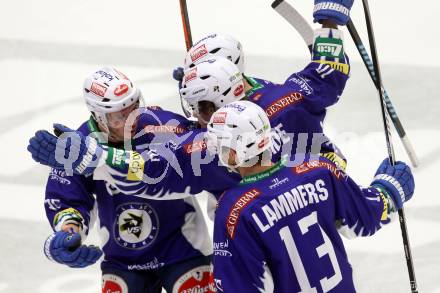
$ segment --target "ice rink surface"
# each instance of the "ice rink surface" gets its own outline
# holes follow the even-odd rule
[[[43,206],[44,190],[48,169],[33,162],[26,150],[28,138],[38,129],[50,129],[53,121],[76,127],[89,116],[80,96],[83,78],[100,66],[110,64],[119,67],[141,88],[147,103],[179,112],[176,85],[171,76],[172,69],[183,61],[184,45],[177,1],[107,1],[34,1],[16,0],[5,5],[0,12],[0,101],[3,109],[0,113],[0,150],[3,166],[0,171],[0,228],[2,239],[0,246],[0,292],[79,293],[100,292],[100,274],[98,266],[79,270],[65,268],[46,260],[42,252],[43,242],[51,231],[44,214]],[[392,0],[370,2],[376,33],[376,39],[381,61],[384,84],[421,161],[420,167],[415,169],[416,191],[413,200],[406,205],[406,215],[419,289],[422,293],[440,293],[440,197],[438,183],[440,164],[440,59],[435,59],[438,45],[435,19],[439,4],[435,1],[423,1],[424,9],[418,9],[418,4]],[[246,53],[247,74],[280,82],[291,73],[305,67],[308,59],[306,48],[293,29],[270,9],[270,1],[232,1],[188,0],[194,39],[213,31],[227,32],[242,40]],[[347,53],[352,57],[352,76],[339,103],[330,109],[325,124],[326,131],[349,159],[348,171],[361,185],[369,183],[379,163],[387,155],[377,93],[346,32]],[[373,237],[344,241],[354,269],[358,292],[410,292],[399,226],[396,221]],[[353,18],[367,44],[360,2],[353,8]],[[394,141],[397,159],[409,161],[395,132]],[[309,20],[311,1],[299,0],[295,4]],[[88,242],[97,243],[98,239],[92,234]],[[206,199],[199,197],[204,207]]]

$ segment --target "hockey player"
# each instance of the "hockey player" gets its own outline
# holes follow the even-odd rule
[[[336,102],[345,85],[349,68],[342,46],[341,33],[334,29],[324,28],[316,33],[313,60],[303,71],[291,75],[285,83],[280,85],[255,79],[256,83],[249,78],[242,76],[236,66],[230,62],[217,61],[212,64],[205,62],[188,70],[184,80],[182,93],[189,102],[200,122],[200,126],[204,127],[215,109],[231,101],[246,98],[265,108],[273,128],[273,145],[274,161],[278,160],[282,153],[296,155],[287,164],[302,162],[306,152],[318,153],[322,152],[342,169],[345,167],[345,162],[331,144],[324,143],[328,140],[323,136],[321,123],[324,118],[326,106]],[[194,46],[186,59],[198,62],[214,55],[226,56],[239,66],[243,66],[243,58],[241,49],[232,41],[221,41],[232,45],[224,46],[212,44],[220,40],[215,36],[210,36]],[[179,198],[174,192],[166,192],[167,188],[151,190],[151,186],[141,181],[125,183],[129,165],[123,169],[113,170],[104,177],[123,193],[136,191],[136,196],[150,197],[161,197],[162,199]],[[188,153],[193,154],[192,150],[203,150],[206,146],[201,135],[193,143],[182,146],[178,143],[171,144],[183,157],[178,155],[166,161],[177,162],[184,167],[182,174],[191,180],[194,160],[192,155],[188,164]],[[327,16],[325,27],[335,27],[335,23],[344,24],[346,19],[340,20]],[[325,54],[325,45],[336,44],[337,54]],[[60,167],[54,159],[50,161],[37,157],[38,162],[58,168]],[[203,47],[211,53],[205,56],[194,52],[199,47]],[[150,168],[152,161],[145,166],[144,173],[161,168]],[[155,139],[158,144],[167,145],[167,139]],[[56,139],[51,137],[52,150],[55,149]],[[182,184],[182,186],[193,188],[193,184]],[[208,180],[209,183],[217,184],[216,180]],[[318,147],[313,150],[309,145],[313,144]],[[126,152],[127,161],[132,157]],[[201,133],[201,129],[194,129],[195,132]],[[210,168],[213,164],[201,165]],[[80,152],[80,157],[88,153]],[[211,172],[198,172],[206,175]],[[48,145],[46,138],[41,139]],[[328,34],[331,38],[322,38]],[[214,202],[210,200],[210,209]],[[69,145],[65,144],[67,153]],[[78,158],[77,164],[83,161]],[[163,156],[163,149],[159,153]],[[182,179],[177,177],[176,182]],[[198,60],[195,56],[201,56]],[[191,67],[188,60],[187,65]],[[88,149],[83,147],[83,151]]]
[[[270,147],[270,123],[263,109],[248,101],[239,101],[227,105],[215,112],[208,125],[208,147],[218,153],[222,163],[237,170],[242,177],[240,184],[224,193],[219,201],[214,224],[214,279],[219,292],[337,292],[346,293],[355,292],[351,268],[339,232],[351,238],[357,236],[371,236],[390,220],[390,214],[401,208],[403,203],[411,199],[414,189],[414,180],[410,169],[403,161],[391,166],[387,158],[380,165],[370,186],[365,188],[360,187],[331,161],[324,157],[306,162],[293,168],[286,167],[283,159],[275,164],[271,163],[267,153]]]
[[[211,249],[205,222],[197,202],[192,196],[206,189],[215,192],[215,187],[220,191],[236,184],[237,180],[224,168],[220,168],[215,164],[201,166],[203,175],[195,179],[187,180],[188,176],[193,176],[192,166],[188,163],[181,165],[182,179],[175,168],[167,166],[174,161],[164,153],[160,156],[161,149],[151,141],[152,132],[173,132],[172,137],[181,141],[166,141],[181,158],[201,150],[195,148],[197,132],[188,132],[185,118],[170,112],[139,107],[142,97],[141,93],[124,74],[112,68],[102,68],[88,77],[84,85],[84,99],[93,116],[76,131],[60,125],[55,125],[56,132],[61,135],[59,139],[46,131],[40,131],[31,139],[28,149],[36,161],[53,167],[46,188],[46,213],[54,231],[45,243],[44,252],[49,259],[72,267],[84,267],[95,263],[103,253],[99,248],[82,244],[93,221],[94,208],[97,208],[99,223],[98,228],[103,241],[102,248],[105,257],[101,264],[103,292],[161,292],[162,287],[169,292],[197,291],[210,292],[208,280]],[[91,175],[98,166],[111,170],[113,176],[118,179],[117,184],[111,176],[108,180]],[[158,179],[153,183],[139,185],[144,175],[149,175],[151,179]],[[181,198],[177,200],[161,201],[150,200],[139,197],[162,197],[169,199]],[[123,148],[129,141],[130,149],[117,149],[113,147]],[[79,158],[70,158],[75,151]],[[143,161],[143,157],[149,158],[148,165]],[[103,161],[114,168],[106,168]]]
[[[290,149],[292,155],[311,151],[316,153],[320,151],[344,169],[346,165],[345,160],[338,150],[323,133],[322,124],[326,114],[326,108],[336,103],[342,93],[349,75],[350,69],[348,59],[344,52],[342,31],[337,30],[337,25],[345,25],[348,20],[348,14],[353,1],[327,1],[328,5],[318,5],[320,1],[316,1],[315,21],[323,22],[322,28],[315,31],[311,63],[304,69],[289,76],[283,84],[276,84],[265,80],[244,76],[244,56],[241,44],[231,36],[215,34],[209,35],[199,41],[189,50],[185,60],[185,73],[182,77],[183,69],[176,69],[173,75],[176,79],[180,79],[181,97],[187,102],[189,110],[198,120],[200,125],[204,127],[214,111],[232,100],[225,98],[229,91],[233,94],[233,100],[245,99],[260,105],[266,112],[271,122],[274,142],[272,150],[275,155],[274,160],[279,159],[283,144],[285,150]],[[235,64],[238,68],[239,72],[228,70],[228,65],[210,66],[202,63],[217,57],[223,57]],[[229,79],[233,80],[232,85],[228,86],[229,81],[222,79],[226,71]],[[338,13],[325,7],[339,8],[344,13]],[[301,161],[301,155],[291,161]],[[313,151],[312,146],[317,146]]]
[[[301,72],[292,74],[285,83],[281,85],[263,81],[255,83],[249,78],[223,62],[217,62],[219,75],[209,69],[196,71],[201,67],[193,68],[194,64],[216,56],[223,56],[232,61],[242,69],[244,60],[240,44],[232,39],[215,35],[209,36],[194,45],[188,54],[185,65],[190,69],[185,78],[182,93],[188,101],[194,113],[199,119],[199,126],[204,127],[215,109],[220,107],[228,102],[245,98],[257,103],[266,109],[274,131],[273,135],[274,143],[272,147],[276,160],[282,145],[287,145],[282,149],[293,154],[310,151],[310,145],[321,147],[321,143],[328,140],[323,136],[321,125],[325,115],[326,107],[337,101],[344,87],[348,77],[349,65],[342,46],[342,35],[340,31],[333,29],[337,24],[344,25],[348,20],[348,13],[352,4],[352,0],[346,0],[339,4],[336,0],[334,5],[318,5],[314,15],[316,21],[323,22],[323,29],[316,32],[312,62]],[[342,168],[345,168],[345,161],[335,154],[333,145],[324,143],[322,151]],[[41,163],[56,167],[58,163],[41,160],[39,157]],[[204,143],[200,142],[194,147],[204,149]],[[68,143],[65,150],[68,151]]]

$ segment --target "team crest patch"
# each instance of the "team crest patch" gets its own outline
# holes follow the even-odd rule
[[[212,281],[210,270],[210,265],[203,265],[192,269],[188,271],[179,277],[173,287],[172,293],[181,293],[204,292],[210,293],[212,292],[216,292],[214,283]]]
[[[141,249],[150,245],[155,239],[158,234],[159,228],[159,223],[157,215],[153,208],[149,205],[145,203],[128,203],[119,206],[116,211],[116,220],[114,224],[114,233],[115,241],[122,247],[130,249]]]

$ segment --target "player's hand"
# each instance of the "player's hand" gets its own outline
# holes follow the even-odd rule
[[[393,167],[390,163],[389,159],[385,159],[381,164],[376,172],[375,177],[371,185],[379,188],[385,191],[390,195],[394,202],[397,209],[401,209],[404,202],[410,200],[413,195],[415,186],[414,179],[413,175],[409,166],[403,162],[397,161]]]
[[[178,83],[179,91],[182,87],[182,83],[184,75],[184,69],[182,67],[178,67],[173,70],[173,79],[174,79],[179,82]]]
[[[335,23],[339,25],[346,25],[350,17],[350,10],[353,4],[353,0],[314,0],[314,10],[313,14],[314,22],[321,22],[325,20],[328,20]]]
[[[68,224],[63,224],[61,230],[67,232],[75,233],[79,233],[80,232],[80,228],[79,228],[80,226],[76,224],[71,224],[72,223]]]
[[[94,138],[88,136],[86,137],[80,132],[71,129],[60,124],[54,124],[54,131],[61,136],[57,137],[44,130],[36,131],[35,136],[30,139],[27,150],[32,154],[32,158],[37,162],[57,169],[63,169],[67,172],[83,175],[91,175],[100,162],[101,156],[105,160],[107,154]]]
[[[81,245],[81,237],[79,233],[71,233],[63,231],[59,231],[54,233],[48,237],[44,245],[44,252],[47,258],[54,261],[68,266],[74,268],[82,268],[93,264],[102,256],[103,252],[98,247],[90,245],[91,246]]]

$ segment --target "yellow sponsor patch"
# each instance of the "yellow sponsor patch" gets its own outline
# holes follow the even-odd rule
[[[136,152],[130,152],[130,160],[128,169],[127,180],[134,181],[141,181],[143,177],[144,169],[144,164],[145,164],[144,160],[140,154]]]
[[[345,172],[346,170],[347,164],[345,160],[335,153],[333,152],[330,152],[326,153],[320,153],[320,156],[326,158],[331,161],[340,169]]]
[[[347,75],[348,75],[350,67],[348,64],[345,64],[337,62],[331,61],[320,60],[316,60],[312,62],[314,62],[322,64],[327,64],[334,69],[343,73]]]

